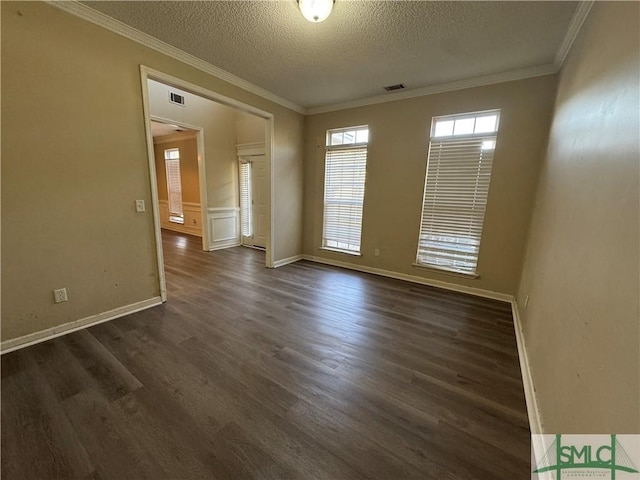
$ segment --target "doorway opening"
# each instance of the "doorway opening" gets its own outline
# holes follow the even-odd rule
[[[206,190],[201,188],[206,176],[204,162],[199,161],[204,155],[203,132],[202,128],[151,115],[151,120],[158,200],[157,206],[159,213],[160,225],[162,229],[196,236],[201,238],[203,250],[208,244],[208,233],[205,228],[207,199]]]
[[[250,143],[237,145],[239,176],[241,239],[242,245],[259,249],[266,249],[266,174],[264,144],[258,143]]]
[[[166,302],[162,229],[201,237],[202,250],[211,251],[243,245],[264,249],[265,265],[273,268],[272,188],[273,168],[272,156],[273,118],[272,114],[141,65],[141,77],[147,137],[160,286],[162,299]],[[243,226],[242,218],[247,216],[248,211],[250,216]],[[242,181],[242,174],[248,175],[246,182]],[[246,204],[249,197],[252,205]],[[186,142],[179,145],[175,141]]]

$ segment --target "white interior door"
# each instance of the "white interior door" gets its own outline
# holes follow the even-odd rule
[[[251,157],[251,191],[252,203],[251,207],[252,227],[253,237],[252,242],[254,246],[265,248],[266,244],[266,182],[265,155],[257,155]]]

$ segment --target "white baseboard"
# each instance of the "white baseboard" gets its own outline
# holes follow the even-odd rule
[[[279,260],[275,261],[273,264],[273,268],[277,268],[282,266],[296,262],[303,259],[303,255],[295,255]]]
[[[49,340],[72,332],[105,322],[124,316],[162,304],[162,298],[158,296],[98,314],[33,333],[1,342],[0,347],[0,354],[4,354],[22,348]]]
[[[420,277],[364,266],[306,255],[296,255],[274,262],[274,268],[296,262],[302,259],[310,261],[388,277],[478,296],[507,302],[511,304],[515,332],[530,427],[532,434],[544,434],[542,418],[539,409],[529,361],[523,334],[521,321],[517,302],[511,295],[427,279]],[[0,346],[0,354],[6,353],[35,344],[85,328],[149,308],[162,303],[161,297],[156,297],[135,303],[38,332],[2,342]],[[216,249],[239,245],[216,246]]]
[[[236,239],[232,239],[230,240],[222,241],[218,241],[213,244],[211,244],[210,242],[208,251],[212,251],[229,248],[239,246],[241,246],[241,242]]]
[[[497,292],[454,284],[396,272],[318,257],[303,254],[302,259],[314,262],[383,276],[435,287],[506,302],[511,304],[518,353],[521,370],[530,429],[532,434],[544,434],[542,418],[539,409],[529,361],[523,334],[517,302],[513,296]]]
[[[543,423],[539,408],[531,371],[528,355],[524,338],[517,300],[513,299],[511,303],[512,307],[512,313],[516,337],[519,358],[521,370],[530,429],[532,434],[543,434]]]
[[[513,300],[512,296],[507,294],[471,287],[435,280],[425,278],[418,276],[406,274],[365,266],[308,255],[303,255],[303,259],[310,261],[373,274],[411,282],[477,296],[501,301],[509,303]]]

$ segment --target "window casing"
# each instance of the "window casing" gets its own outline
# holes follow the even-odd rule
[[[367,126],[327,130],[325,165],[324,200],[323,230],[322,247],[328,249],[356,255],[360,253],[361,243],[362,217],[365,189],[367,150],[369,131]]]
[[[500,115],[500,110],[433,118],[432,124],[419,237],[416,264],[442,270],[473,276],[477,276],[477,265],[490,181]]]
[[[180,155],[178,147],[164,150],[165,160],[165,165],[167,181],[168,202],[169,210],[169,222],[184,224],[184,215],[182,199],[181,177],[180,168]]]

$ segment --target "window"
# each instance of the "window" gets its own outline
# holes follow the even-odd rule
[[[181,176],[180,171],[180,156],[178,148],[164,150],[165,158],[165,166],[166,170],[169,212],[169,221],[176,223],[184,224],[184,215],[182,201]]]
[[[327,133],[325,169],[323,236],[322,244],[323,248],[354,254],[359,254],[360,250],[362,219],[366,171],[367,147],[369,131],[367,126],[329,130]]]
[[[252,223],[251,219],[252,215],[251,180],[251,162],[241,158],[239,167],[240,185],[240,201],[241,223],[241,235],[244,237],[250,237],[252,234]]]
[[[475,276],[491,175],[492,164],[499,121],[500,110],[433,118],[432,123],[423,204],[416,264]]]

